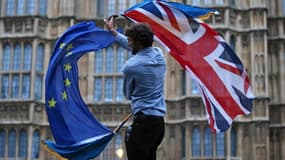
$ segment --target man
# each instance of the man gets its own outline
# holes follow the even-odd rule
[[[126,29],[125,35],[121,34],[114,30],[113,25],[113,19],[105,21],[108,30],[114,35],[117,42],[126,48],[132,51],[133,57],[129,59],[123,67],[122,71],[124,76],[123,91],[127,99],[131,100],[131,106],[133,117],[133,124],[127,128],[125,139],[128,160],[156,160],[156,151],[164,136],[164,126],[165,128],[164,118],[166,110],[166,106],[164,96],[164,85],[166,66],[165,59],[162,52],[159,48],[152,47],[154,35],[149,25],[144,23],[137,23]]]

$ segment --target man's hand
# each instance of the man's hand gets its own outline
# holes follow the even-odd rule
[[[114,17],[117,17],[115,16],[110,16],[108,19],[104,19],[104,21],[106,25],[107,30],[109,30],[115,37],[117,34],[117,33],[115,29],[114,30],[113,21]]]

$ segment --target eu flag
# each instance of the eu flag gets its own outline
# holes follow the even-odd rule
[[[97,156],[105,147],[114,135],[112,131],[99,123],[88,109],[81,96],[80,93],[78,81],[78,69],[77,62],[80,57],[87,52],[99,50],[110,46],[114,41],[112,34],[98,27],[92,22],[82,22],[68,28],[62,36],[57,40],[51,57],[46,75],[45,86],[46,98],[46,109],[51,130],[55,140],[55,142],[49,141],[44,142],[49,150],[71,160],[86,160]]]

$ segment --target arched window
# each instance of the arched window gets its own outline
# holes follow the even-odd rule
[[[233,128],[231,130],[231,137],[230,135],[231,139],[231,155],[232,157],[236,157],[237,155],[237,135],[236,130],[237,129]]]
[[[11,16],[14,15],[15,3],[14,4],[15,0],[7,0],[6,3],[6,14],[7,16]]]
[[[9,158],[16,157],[16,131],[13,129],[12,128],[9,132],[8,137],[8,156]]]
[[[2,75],[1,78],[2,82],[1,80],[1,98],[8,98],[9,96],[9,75]]]
[[[32,62],[32,48],[31,44],[26,44],[24,48],[24,65],[23,67],[25,71],[29,71],[31,70]]]
[[[232,35],[230,38],[230,44],[231,48],[235,51],[235,37]]]
[[[121,73],[121,70],[124,64],[124,54],[125,56],[124,52],[125,54],[125,49],[123,47],[119,46],[117,49],[117,64],[116,62],[117,66],[116,64],[116,69],[118,73]]]
[[[40,141],[40,135],[38,130],[34,131],[32,139],[32,158],[39,158]]]
[[[26,130],[22,129],[20,132],[19,139],[19,148],[18,146],[19,150],[19,157],[24,158],[28,157],[27,156],[27,146],[28,148],[27,141],[27,135]]]
[[[42,99],[42,90],[43,86],[42,82],[43,80],[42,76],[38,75],[36,75],[35,84],[35,93],[34,91],[35,95],[35,99],[38,100]]]
[[[34,0],[27,0],[27,14],[29,15],[33,15],[37,12],[35,12],[36,6],[36,1]]]
[[[5,71],[9,71],[10,67],[10,60],[11,50],[10,45],[6,44],[5,43],[4,48],[2,62],[2,70]]]
[[[109,77],[105,79],[105,101],[107,102],[111,102],[113,99],[112,95],[113,91],[113,81],[111,77]]]
[[[114,65],[113,67],[114,61],[114,53],[112,45],[111,47],[108,47],[106,53],[106,57],[105,70],[106,68],[105,73],[112,73],[113,71]]]
[[[103,71],[103,51],[101,50],[99,50],[95,52],[95,73],[102,73]]]
[[[225,155],[225,141],[224,134],[223,132],[221,133],[216,134],[216,156],[219,157],[224,157]]]
[[[192,146],[192,157],[199,157],[201,156],[201,152],[200,145],[201,144],[200,139],[200,131],[199,127],[193,127],[192,130],[192,140],[191,138]]]
[[[19,96],[19,75],[13,75],[12,80],[12,98],[18,98]]]
[[[99,79],[98,77],[94,79],[94,101],[97,102],[101,101],[102,99],[102,80],[101,76]]]
[[[43,71],[44,59],[44,46],[43,44],[39,44],[37,48],[36,59],[36,71],[41,72]]]
[[[21,67],[21,48],[20,44],[16,44],[14,51],[13,64],[13,70],[15,71],[19,71]]]
[[[25,11],[25,0],[18,0],[17,7],[17,15],[24,15]]]
[[[23,75],[22,78],[22,98],[26,99],[30,97],[30,86],[31,88],[30,83],[30,75]]]
[[[6,140],[5,135],[5,131],[2,129],[0,129],[0,157],[3,158],[5,157],[5,138]]]
[[[39,12],[40,16],[45,16],[47,11],[47,1],[45,0],[40,0],[39,5]]]
[[[204,154],[204,156],[207,157],[212,157],[213,155],[212,140],[212,135],[211,131],[209,127],[207,127],[206,129],[205,127],[204,136],[204,151],[205,149]]]
[[[121,78],[117,78],[116,81],[116,101],[122,101],[124,99],[123,90],[123,78],[119,77]]]

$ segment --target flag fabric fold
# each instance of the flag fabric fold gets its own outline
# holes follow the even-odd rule
[[[171,55],[184,68],[189,72],[192,78],[196,81],[200,88],[201,94],[206,112],[206,116],[210,127],[213,133],[224,132],[230,127],[234,118],[238,115],[245,115],[250,113],[252,109],[252,102],[254,97],[251,88],[246,70],[242,63],[236,54],[218,33],[208,25],[197,18],[206,18],[217,11],[211,9],[196,7],[175,2],[171,2],[163,0],[155,0],[153,1],[145,1],[134,6],[126,10],[123,15],[134,23],[143,22],[149,23],[152,28],[156,37],[166,48]]]
[[[89,110],[87,106],[84,102],[80,94],[78,79],[78,69],[77,62],[82,55],[88,52],[102,49],[111,45],[114,41],[112,34],[98,27],[92,22],[82,22],[72,26],[65,31],[55,44],[46,75],[45,83],[46,109],[50,126],[55,142],[51,141],[45,141],[44,143],[49,149],[63,157],[73,160],[86,160],[97,156],[105,147],[112,138],[114,134],[111,130],[100,123],[96,119]]]

